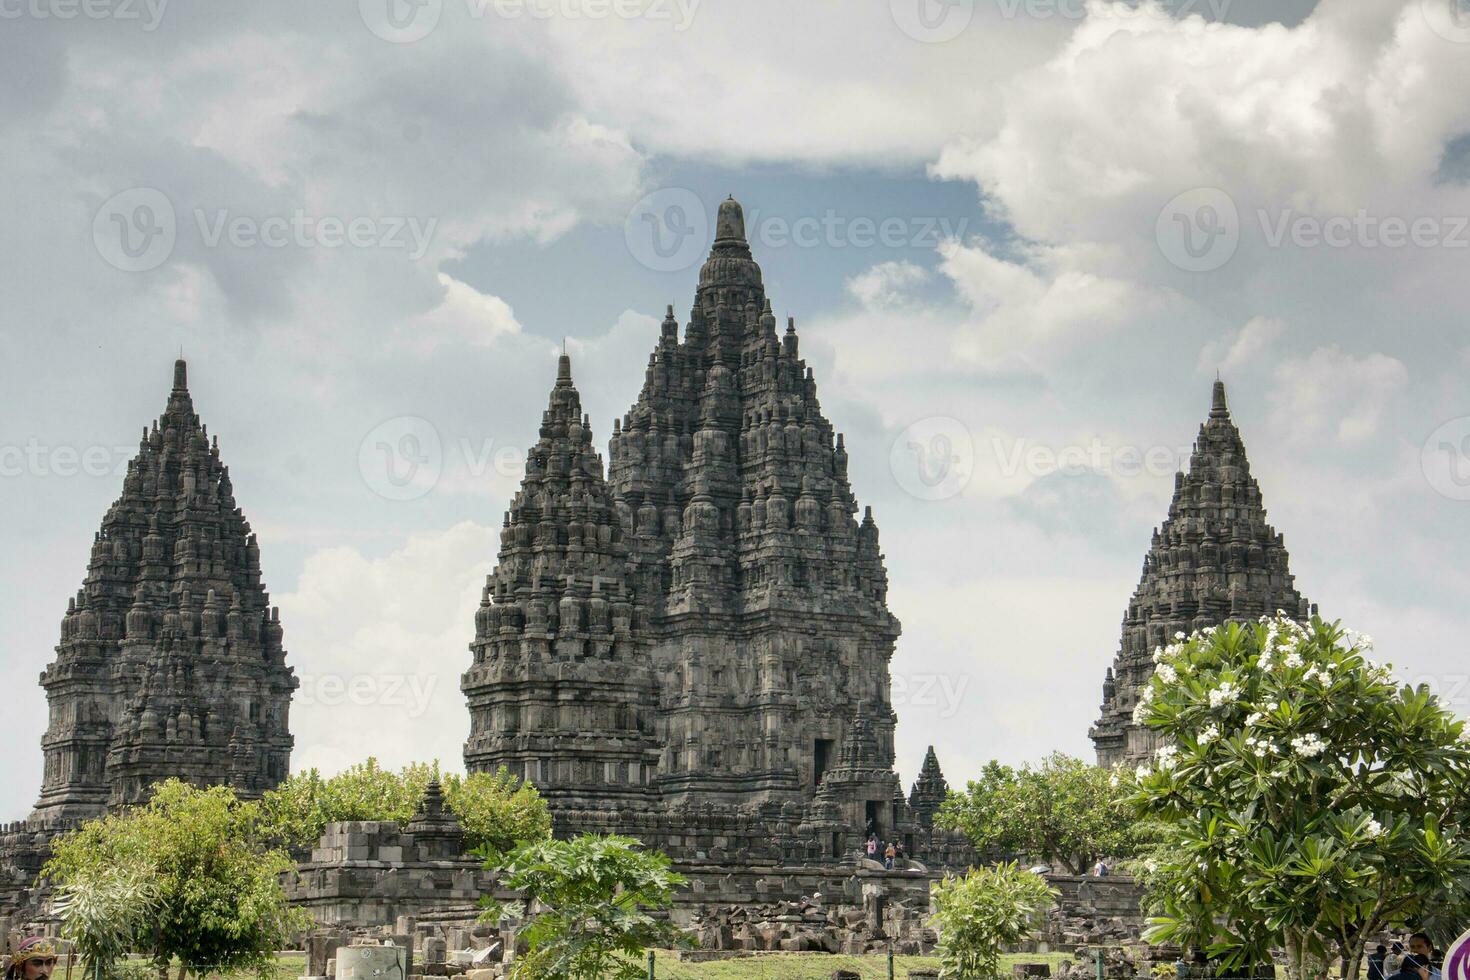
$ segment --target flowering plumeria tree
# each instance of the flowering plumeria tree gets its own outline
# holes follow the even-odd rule
[[[1156,673],[1142,692],[1135,718],[1165,739],[1153,764],[1118,777],[1134,787],[1132,801],[1142,814],[1166,824],[1170,843],[1147,868],[1157,912],[1147,938],[1200,946],[1235,968],[1268,961],[1272,950],[1285,950],[1288,980],[1298,980],[1338,959],[1346,977],[1356,977],[1369,935],[1422,917],[1429,902],[1464,903],[1470,853],[1464,834],[1470,822],[1470,731],[1427,690],[1396,684],[1389,669],[1370,660],[1371,638],[1317,619],[1303,625],[1280,614],[1257,623],[1208,629],[1155,651]]]

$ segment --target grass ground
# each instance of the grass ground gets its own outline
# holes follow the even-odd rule
[[[823,954],[768,953],[732,959],[699,963],[675,961],[672,953],[660,952],[656,958],[656,980],[825,980],[837,969],[853,970],[866,980],[887,980],[887,955],[857,957]],[[1055,969],[1066,956],[1062,954],[1016,954],[1003,957],[1000,973],[1008,977],[1015,962],[1049,962]],[[938,958],[897,956],[895,960],[895,977],[904,980],[910,968],[925,967],[938,968]]]
[[[822,954],[762,953],[743,957],[703,962],[679,962],[672,951],[657,951],[655,963],[656,980],[827,980],[833,971],[840,969],[853,970],[866,980],[887,980],[887,955],[849,956]],[[302,955],[282,955],[263,980],[295,980],[303,971],[304,963]],[[1013,963],[1048,962],[1054,973],[1067,954],[1009,954],[1002,957],[1000,974],[1009,977]],[[896,956],[894,976],[899,980],[907,979],[910,968],[925,967],[938,968],[937,957]],[[127,980],[155,980],[156,974],[148,964],[136,961],[128,964],[122,973]],[[242,972],[208,980],[260,980],[260,974]],[[79,964],[73,970],[73,980],[85,980],[84,968]],[[56,972],[56,980],[64,980],[64,967]],[[177,967],[170,969],[169,980],[177,977]]]

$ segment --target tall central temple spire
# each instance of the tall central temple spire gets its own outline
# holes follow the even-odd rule
[[[557,401],[572,390],[564,357],[542,433],[511,511],[477,626],[474,664],[463,681],[473,719],[465,760],[472,771],[507,764],[556,797],[583,805],[596,794],[590,782],[569,786],[562,775],[579,749],[623,780],[600,790],[609,800],[647,786],[662,808],[709,807],[783,815],[784,825],[744,830],[762,847],[802,823],[810,838],[853,849],[869,830],[888,835],[917,828],[893,771],[894,714],[890,703],[889,664],[900,629],[886,605],[887,577],[871,512],[859,524],[843,440],[822,413],[812,372],[801,358],[794,321],[779,335],[737,200],[720,203],[713,248],[700,270],[694,303],[683,332],[669,307],[634,406],[613,425],[606,482],[587,445],[588,433]],[[562,646],[569,619],[554,612],[567,595],[586,603],[590,588],[629,605],[631,629],[594,643],[575,629],[573,646]],[[557,458],[587,476],[579,490],[568,483]],[[559,688],[544,679],[549,664],[561,662]],[[606,562],[595,571],[578,569],[595,553]]]
[[[1152,650],[1169,643],[1174,634],[1272,614],[1278,610],[1305,619],[1312,609],[1295,587],[1282,537],[1267,521],[1259,486],[1250,471],[1242,438],[1230,415],[1223,381],[1214,381],[1210,409],[1193,448],[1188,473],[1178,472],[1166,521],[1154,532],[1138,586],[1125,613],[1119,652],[1104,681],[1101,715],[1091,732],[1100,765],[1137,764],[1149,759],[1158,746],[1153,732],[1131,722],[1140,691],[1153,672]]]

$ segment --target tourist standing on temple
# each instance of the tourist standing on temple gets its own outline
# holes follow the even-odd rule
[[[866,852],[869,860],[876,860],[878,852],[878,842],[875,834],[870,834],[866,844]]]
[[[1386,980],[1385,965],[1388,951],[1386,946],[1379,944],[1374,951],[1367,959],[1367,980]]]
[[[17,948],[6,971],[6,980],[49,980],[57,961],[56,947],[47,938],[34,936],[23,941]]]
[[[889,842],[886,847],[884,853],[884,865],[886,870],[892,870],[894,866],[894,861],[896,857],[896,849],[893,843]]]

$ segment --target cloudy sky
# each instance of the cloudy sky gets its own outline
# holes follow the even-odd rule
[[[686,313],[714,207],[729,192],[740,198],[777,313],[794,315],[827,413],[848,441],[856,493],[877,515],[903,635],[893,666],[904,783],[931,742],[956,783],[992,756],[1019,762],[1056,749],[1087,755],[1087,733],[1143,554],[1220,372],[1299,586],[1323,611],[1375,636],[1383,656],[1469,710],[1470,386],[1470,7],[1458,0],[1178,0],[1142,6],[1062,0],[383,0],[186,5],[180,0],[0,0],[0,322],[5,354],[0,371],[0,684],[6,692],[0,819],[20,818],[36,797],[46,705],[36,682],[141,427],[162,410],[179,348],[189,357],[192,389],[256,530],[302,688],[293,707],[297,767],[458,756],[468,723],[457,688],[480,586],[565,341],[599,441],[635,397],[665,303]]]

